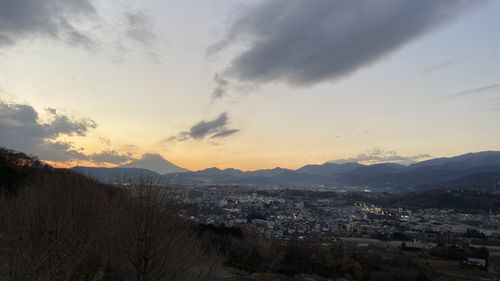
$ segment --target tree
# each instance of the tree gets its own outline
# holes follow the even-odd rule
[[[363,276],[363,270],[358,262],[357,262],[351,258],[347,257],[343,257],[338,263],[338,266],[343,273],[350,275],[356,280],[362,280]]]
[[[98,273],[102,261],[99,256],[97,246],[103,230],[103,219],[105,215],[106,203],[106,195],[97,183],[82,177],[78,177],[71,173],[60,173],[50,172],[38,178],[37,182],[28,183],[20,188],[16,197],[2,199],[0,203],[0,263],[4,266],[0,267],[0,280],[32,281],[87,280],[94,280]]]
[[[149,184],[141,183],[126,192],[121,192],[117,197],[113,214],[110,219],[110,225],[114,225],[109,237],[110,253],[110,259],[120,279],[124,281],[207,280],[213,275],[220,260],[211,253],[206,253],[208,257],[201,252],[201,246],[190,226],[189,222],[179,216],[179,209],[168,197],[166,191]]]

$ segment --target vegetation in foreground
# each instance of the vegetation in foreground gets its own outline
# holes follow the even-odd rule
[[[31,281],[87,280],[114,281],[201,280],[211,280],[220,262],[219,256],[203,247],[202,239],[196,236],[189,222],[178,216],[178,207],[159,190],[147,184],[140,184],[127,190],[118,189],[104,185],[67,170],[52,169],[35,159],[20,153],[2,150],[0,162],[2,196],[0,203],[0,280]]]

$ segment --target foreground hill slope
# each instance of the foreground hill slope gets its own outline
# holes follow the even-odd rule
[[[164,190],[152,185],[144,184],[132,185],[125,189],[102,184],[70,170],[53,168],[26,154],[0,148],[0,225],[0,280],[32,281],[37,280],[105,281],[116,280],[153,280],[192,281],[213,280],[221,260],[216,252],[197,234],[193,223],[181,217],[178,204],[166,199]],[[148,238],[146,243],[143,237]]]
[[[15,192],[18,186],[31,179],[39,173],[53,169],[36,158],[20,152],[10,150],[0,147],[0,191],[11,192]]]

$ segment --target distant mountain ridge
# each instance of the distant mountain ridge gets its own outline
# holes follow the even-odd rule
[[[390,163],[382,163],[367,165],[356,163],[330,163],[306,165],[295,170],[279,168],[251,171],[244,171],[232,168],[224,169],[212,168],[196,171],[187,171],[167,173],[163,175],[159,173],[146,176],[153,177],[161,183],[169,184],[192,185],[230,184],[243,185],[300,186],[328,186],[332,187],[347,186],[367,187],[376,190],[385,190],[390,189],[394,190],[446,188],[477,188],[500,189],[500,182],[496,183],[500,170],[500,151],[486,151],[485,152],[469,153],[453,157],[432,159],[406,166]],[[107,173],[116,173],[122,177],[128,170],[113,171],[120,168],[112,168],[106,170],[102,170],[97,179],[104,178],[108,181],[114,177],[106,177]],[[96,176],[96,170],[84,170],[80,166],[79,171],[85,174]]]
[[[448,165],[453,164],[471,168],[477,166],[495,165],[500,164],[500,151],[483,151],[481,152],[469,153],[457,156],[452,157],[448,157],[436,158],[419,162],[408,166],[411,168],[417,168],[425,166],[435,166]]]
[[[329,162],[322,164],[312,164],[306,165],[296,170],[297,172],[302,173],[308,174],[329,175],[339,173],[348,172],[352,171],[357,168],[363,167],[364,165],[355,162],[339,164],[335,163],[330,163]]]

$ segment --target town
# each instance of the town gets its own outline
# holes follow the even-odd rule
[[[186,190],[178,191],[184,193],[178,196],[190,207],[185,212],[192,219],[201,223],[230,226],[241,225],[252,225],[263,235],[268,238],[279,239],[286,239],[291,236],[312,237],[320,237],[326,241],[342,235],[356,236],[368,238],[372,236],[389,238],[396,233],[403,234],[413,239],[430,242],[434,241],[441,242],[441,236],[431,234],[446,233],[446,239],[452,239],[464,242],[467,241],[467,233],[475,230],[484,236],[495,237],[500,235],[500,214],[495,214],[491,211],[483,213],[463,213],[450,209],[427,209],[413,210],[402,208],[381,208],[370,203],[359,201],[357,194],[343,193],[327,191],[306,191],[283,189],[274,190],[244,187],[224,186],[216,187],[191,187]],[[370,197],[370,193],[365,193],[363,198]]]
[[[325,245],[342,242],[356,248],[373,247],[411,251],[426,254],[439,255],[443,249],[456,248],[462,253],[467,249],[477,249],[476,253],[465,257],[460,262],[464,265],[493,272],[500,269],[500,215],[491,210],[484,212],[465,212],[460,210],[428,208],[416,209],[402,206],[391,208],[378,206],[372,203],[377,201],[379,194],[368,192],[342,192],[327,190],[318,190],[239,186],[202,186],[177,188],[175,192],[177,198],[185,203],[183,215],[198,223],[220,226],[240,227],[248,231],[254,231],[264,238],[277,241],[288,241],[292,239],[319,241]]]

